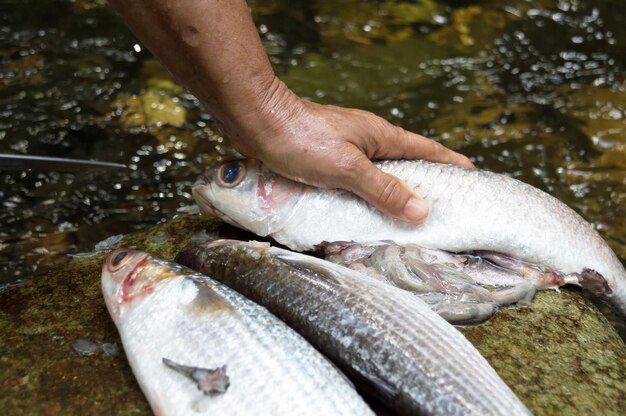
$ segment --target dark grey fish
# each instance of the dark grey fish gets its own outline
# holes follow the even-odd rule
[[[416,296],[361,273],[323,260],[258,243],[221,240],[215,242],[190,245],[177,255],[178,262],[211,276],[267,308],[301,334],[362,386],[377,395],[382,402],[399,414],[454,415],[526,415],[530,413],[467,339]]]

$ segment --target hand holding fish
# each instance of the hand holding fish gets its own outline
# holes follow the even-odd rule
[[[290,91],[280,80],[276,79],[266,99],[266,103],[256,112],[247,114],[239,120],[237,130],[225,132],[235,147],[245,156],[261,160],[273,171],[293,180],[324,188],[339,188],[351,191],[388,215],[410,222],[420,221],[426,218],[428,211],[428,204],[401,180],[377,168],[369,159],[423,159],[470,168],[474,166],[468,158],[451,150],[428,138],[406,131],[367,111],[318,104],[302,100]]]
[[[186,86],[215,118],[223,132],[237,149],[246,156],[262,160],[269,168],[286,177],[312,185],[350,190],[385,213],[403,220],[413,222],[424,220],[428,213],[427,203],[400,180],[377,169],[369,159],[423,159],[469,167],[474,166],[466,157],[454,152],[427,138],[406,131],[369,112],[311,103],[296,96],[275,75],[259,37],[245,1],[195,0],[140,0],[134,1],[108,0],[138,37],[182,84]]]

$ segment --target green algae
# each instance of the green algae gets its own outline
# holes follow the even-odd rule
[[[539,292],[529,308],[503,310],[497,313],[493,319],[482,325],[461,329],[466,336],[492,365],[524,403],[536,414],[588,414],[621,415],[626,409],[626,348],[623,341],[611,327],[606,318],[578,291],[564,289],[559,293],[552,291]]]
[[[485,45],[491,44],[502,32],[506,25],[508,20],[511,20],[512,15],[500,10],[496,10],[474,6],[468,6],[470,7],[454,10],[451,16],[451,24],[431,34],[430,38],[438,44],[445,47],[455,49],[460,52],[469,53],[485,49]]]
[[[87,339],[99,345],[106,342],[121,345],[115,326],[109,318],[100,290],[100,271],[106,252],[89,257],[74,258],[65,265],[46,273],[23,286],[0,294],[0,330],[3,335],[0,344],[0,413],[8,415],[35,414],[150,414],[149,407],[137,385],[123,354],[109,356],[100,351],[92,356],[82,356],[72,349],[71,343],[77,339]],[[187,216],[156,226],[144,232],[126,236],[121,244],[125,246],[149,251],[162,258],[172,259],[196,232],[217,230],[222,224],[211,218]]]
[[[80,356],[70,345],[77,339],[87,339],[97,344],[114,343],[121,344],[114,325],[109,317],[100,292],[100,271],[106,252],[89,257],[77,257],[22,286],[0,293],[0,330],[4,335],[0,341],[0,413],[13,415],[32,414],[122,414],[137,415],[150,414],[150,410],[130,370],[123,353],[111,356],[99,351],[91,356]],[[486,324],[461,329],[511,387],[536,415],[566,414],[623,414],[626,409],[626,346],[605,318],[579,291],[564,290],[560,293],[540,292],[530,307],[519,309],[502,309]],[[170,259],[195,235],[201,232],[226,238],[250,239],[249,235],[234,229],[211,217],[184,215],[138,233],[125,236],[119,245],[148,251],[159,257]]]
[[[320,0],[316,2],[316,9],[320,35],[324,41],[335,44],[344,42],[348,40],[355,43],[368,45],[378,42],[392,43],[405,40],[415,33],[415,24],[434,23],[436,16],[442,14],[444,8],[432,0],[420,0],[412,2],[396,1],[388,1],[376,2],[357,0],[348,0],[340,2]]]
[[[356,46],[348,52],[331,58],[315,53],[308,54],[302,58],[304,65],[292,68],[281,76],[282,80],[300,96],[313,99],[317,102],[366,109],[391,119],[403,117],[402,113],[408,114],[419,113],[419,108],[427,110],[427,93],[434,92],[440,96],[453,95],[444,85],[448,76],[440,73],[436,67],[429,73],[423,70],[425,63],[446,58],[445,52],[430,41],[422,39],[411,39],[406,41],[389,45]]]

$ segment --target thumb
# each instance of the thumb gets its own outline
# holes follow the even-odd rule
[[[429,209],[426,201],[418,195],[413,192],[403,181],[392,175],[383,172],[367,159],[362,163],[358,173],[354,178],[352,186],[350,188],[351,191],[384,213],[407,222],[418,222],[422,221],[427,217]]]

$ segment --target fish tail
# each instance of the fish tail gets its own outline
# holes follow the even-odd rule
[[[626,284],[622,284],[620,287],[615,290],[613,296],[610,297],[610,301],[617,311],[617,313],[623,321],[626,321]]]
[[[599,273],[593,269],[585,268],[580,274],[579,278],[579,282],[581,286],[591,292],[604,297],[609,297],[613,295],[613,291],[606,279]]]
[[[626,321],[626,277],[620,277],[613,282],[609,282],[603,275],[592,269],[586,268],[578,275],[578,283],[585,289],[609,302],[611,307],[621,319]]]

